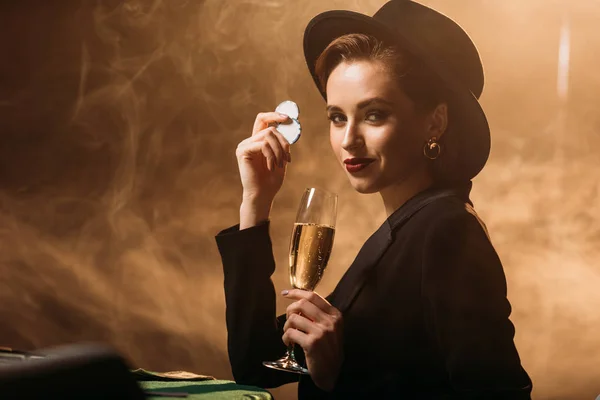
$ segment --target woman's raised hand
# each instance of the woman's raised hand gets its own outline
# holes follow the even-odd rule
[[[236,154],[243,190],[243,199],[240,211],[240,230],[253,226],[262,221],[268,219],[271,205],[275,196],[283,184],[287,162],[291,162],[290,145],[286,140],[276,129],[273,125],[288,120],[288,116],[275,112],[265,112],[257,115],[251,136],[238,144]]]

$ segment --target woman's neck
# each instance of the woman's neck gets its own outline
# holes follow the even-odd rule
[[[387,218],[404,204],[404,203],[417,194],[425,190],[433,185],[433,180],[428,170],[424,169],[386,187],[379,192],[383,201]]]

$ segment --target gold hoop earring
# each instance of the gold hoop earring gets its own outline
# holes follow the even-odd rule
[[[441,145],[437,142],[437,138],[435,137],[431,137],[427,142],[424,147],[423,152],[425,156],[426,157],[431,160],[433,160],[437,159],[440,155],[442,150]]]

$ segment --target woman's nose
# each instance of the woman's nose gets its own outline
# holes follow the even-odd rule
[[[344,150],[349,150],[353,149],[358,148],[364,145],[364,141],[360,132],[358,128],[354,122],[349,121],[346,125],[346,129],[344,133],[344,137],[341,145]]]

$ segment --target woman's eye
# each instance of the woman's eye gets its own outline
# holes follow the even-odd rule
[[[379,122],[383,120],[387,116],[383,113],[379,112],[372,112],[368,114],[367,113],[366,119],[371,122]]]
[[[384,120],[388,114],[378,111],[368,113],[365,117],[365,120],[369,122],[380,122]],[[340,124],[346,121],[346,117],[342,114],[332,114],[327,117],[331,121],[335,124]]]
[[[344,117],[340,114],[333,114],[329,116],[328,115],[328,119],[333,122],[333,123],[338,124],[344,121]]]

